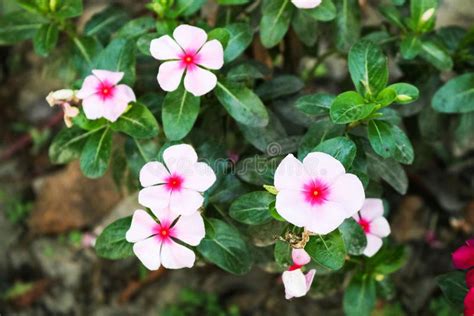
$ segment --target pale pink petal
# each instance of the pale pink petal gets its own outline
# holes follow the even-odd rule
[[[282,276],[282,280],[285,288],[285,295],[286,299],[290,299],[294,297],[300,297],[305,296],[308,290],[306,278],[301,269],[295,269],[297,270],[283,272]]]
[[[323,205],[316,205],[312,208],[310,216],[306,218],[304,226],[308,230],[317,234],[325,235],[333,231],[339,227],[346,218],[346,212],[344,208],[341,204],[334,202],[330,201],[326,201]]]
[[[112,98],[105,100],[103,103],[103,117],[107,119],[107,120],[111,122],[115,122],[126,110],[128,106],[128,102],[125,102],[119,99],[113,98]]]
[[[76,93],[77,98],[82,99],[84,99],[92,95],[96,94],[98,88],[101,83],[100,81],[97,77],[93,75],[88,75],[83,82],[81,89]]]
[[[151,185],[161,184],[165,183],[166,178],[170,175],[168,171],[162,163],[154,161],[146,163],[141,169],[139,177],[141,185],[144,187],[153,186]]]
[[[297,8],[304,9],[311,9],[316,7],[320,5],[322,1],[323,0],[291,0],[291,1]]]
[[[205,31],[200,28],[189,25],[184,24],[177,27],[174,31],[173,36],[176,41],[186,53],[195,53],[203,46],[207,39],[207,35]]]
[[[343,174],[338,177],[334,180],[330,186],[329,191],[329,195],[328,200],[340,203],[345,208],[346,212],[346,217],[351,217],[358,212],[361,208],[364,202],[365,198],[365,194],[363,186],[360,180],[355,175],[351,174]]]
[[[161,243],[159,239],[155,237],[152,237],[147,239],[136,242],[133,246],[133,251],[138,258],[147,269],[152,270],[157,270],[160,266],[160,253]]]
[[[195,212],[191,215],[187,216],[181,216],[173,227],[173,235],[172,237],[180,240],[192,246],[197,246],[205,236],[205,228],[203,219],[199,212]]]
[[[172,91],[176,90],[179,86],[182,77],[185,70],[185,68],[181,66],[179,61],[168,61],[160,65],[158,74],[157,79],[160,86],[164,91]]]
[[[370,233],[379,237],[387,237],[390,233],[390,227],[388,221],[383,217],[379,217],[370,222]]]
[[[373,198],[366,198],[360,210],[360,213],[361,217],[370,222],[371,221],[376,218],[381,217],[383,216],[384,210],[383,203],[381,199]]]
[[[292,154],[288,154],[280,163],[277,168],[275,172],[274,179],[274,185],[278,191],[285,189],[290,190],[301,190],[305,183],[311,182],[311,179],[307,173],[301,161],[295,158]]]
[[[204,44],[204,45],[198,53],[197,56],[198,64],[204,67],[211,69],[219,69],[223,66],[224,62],[224,53],[222,45],[218,40],[212,40]]]
[[[82,105],[84,112],[85,115],[88,119],[93,120],[103,117],[104,109],[104,103],[101,98],[94,94],[89,96],[84,99],[83,100]]]
[[[381,238],[371,234],[366,234],[367,240],[367,245],[363,252],[364,255],[368,257],[372,257],[381,248],[383,243]]]
[[[314,180],[322,180],[327,184],[331,184],[337,177],[345,173],[345,169],[343,165],[336,159],[330,155],[320,152],[314,152],[308,154],[303,160],[303,164],[306,171]]]
[[[307,288],[307,293],[311,288],[311,284],[312,286],[313,281],[316,271],[316,269],[310,269],[305,276]]]
[[[289,222],[299,227],[303,227],[308,223],[309,219],[312,215],[311,205],[304,200],[303,193],[299,191],[289,190],[284,189],[279,191],[276,197],[276,202],[275,206],[278,213],[282,217]]]
[[[195,96],[201,96],[211,91],[216,86],[217,82],[217,77],[211,72],[200,67],[196,66],[191,69],[189,67],[186,73],[184,81],[184,85],[187,91],[191,92]]]
[[[169,35],[165,35],[158,38],[152,40],[150,44],[150,53],[155,59],[162,60],[179,59],[180,54],[184,52],[179,46],[174,39],[172,39]]]
[[[157,186],[153,186],[147,187],[143,189],[139,192],[138,200],[140,204],[153,210],[158,210],[163,209],[169,206],[170,200],[171,192],[166,189],[164,185],[159,185]]]
[[[195,255],[193,251],[186,247],[174,242],[175,241],[171,241],[163,243],[161,251],[161,257],[162,263],[165,268],[170,269],[190,268],[194,265],[195,259]]]
[[[152,209],[153,214],[155,215],[160,223],[161,224],[171,225],[176,219],[179,215],[172,213],[168,206],[167,208],[157,209]]]
[[[183,174],[184,178],[183,187],[195,190],[200,192],[204,192],[212,186],[216,180],[216,176],[214,172],[210,166],[203,162],[199,162],[192,165],[191,167],[184,170]]]
[[[311,261],[311,259],[307,252],[303,249],[292,249],[292,259],[294,263],[300,266],[303,266],[307,264]]]
[[[163,159],[168,170],[172,173],[177,172],[180,174],[187,172],[197,162],[198,158],[197,154],[193,147],[187,144],[180,144],[171,146],[164,150],[163,155]]]
[[[124,73],[122,72],[116,72],[105,70],[99,70],[95,69],[97,70],[92,70],[92,72],[99,80],[103,82],[107,82],[113,85],[115,85],[123,79]]]
[[[173,213],[183,215],[185,216],[190,215],[197,211],[203,204],[204,200],[203,196],[199,192],[192,190],[183,188],[179,191],[173,191],[171,195],[170,202],[170,208]]]
[[[154,229],[157,225],[157,223],[146,211],[142,210],[136,210],[133,215],[131,225],[129,229],[126,234],[126,240],[129,242],[137,242],[144,239],[148,238],[154,234]]]

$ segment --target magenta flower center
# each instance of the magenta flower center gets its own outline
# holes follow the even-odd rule
[[[97,93],[103,101],[104,100],[109,99],[113,97],[115,90],[115,86],[106,81],[102,82],[101,82],[97,89]]]
[[[369,233],[370,231],[370,222],[362,218],[360,218],[358,222],[359,224],[362,228],[365,233]]]
[[[175,174],[170,176],[166,179],[165,187],[170,191],[177,191],[181,190],[184,179],[179,175]]]
[[[171,228],[169,223],[160,223],[162,224],[157,224],[154,230],[154,234],[156,238],[163,242],[165,241],[169,241],[171,237],[175,237],[173,235],[173,228]]]
[[[318,180],[314,181],[312,181],[304,185],[303,190],[305,201],[309,203],[313,206],[316,205],[320,205],[324,203],[327,199],[329,193],[329,189],[325,184]]]
[[[194,52],[185,52],[187,53],[183,53],[180,57],[181,62],[180,65],[182,68],[186,68],[190,70],[191,70],[194,68],[198,61],[198,55]]]

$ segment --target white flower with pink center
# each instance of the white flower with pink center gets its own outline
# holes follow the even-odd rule
[[[311,9],[316,7],[320,5],[322,1],[323,0],[291,0],[291,1],[297,8],[304,9]]]
[[[285,290],[285,295],[286,299],[290,299],[294,297],[301,297],[307,294],[311,287],[316,271],[315,269],[311,269],[305,276],[301,268],[307,264],[311,261],[310,257],[304,249],[292,249],[292,259],[294,264],[286,271],[283,273],[282,278],[284,284]]]
[[[189,268],[193,266],[195,261],[195,254],[191,249],[176,242],[178,240],[186,244],[193,246],[197,246],[205,236],[205,229],[203,220],[200,214],[197,212],[189,216],[182,216],[178,217],[167,210],[163,210],[159,212],[154,212],[158,219],[158,222],[144,210],[136,210],[133,215],[131,225],[126,234],[126,241],[134,243],[133,248],[134,253],[147,269],[152,270],[157,270],[162,264],[164,268],[172,269]]]
[[[197,211],[202,205],[204,201],[202,193],[211,187],[216,180],[215,172],[205,162],[198,162],[197,154],[192,146],[184,144],[170,146],[163,153],[164,164],[160,162],[150,162],[144,165],[140,172],[140,180],[141,184],[144,188],[139,192],[139,203],[153,210],[159,210],[169,208],[174,214],[181,215],[189,215]]]
[[[372,257],[381,248],[383,243],[382,238],[387,237],[391,231],[388,221],[383,217],[384,209],[382,199],[367,198],[364,203],[359,213],[353,216],[353,217],[359,224],[365,232],[367,240],[367,245],[363,253],[365,256]]]
[[[217,81],[217,77],[207,69],[211,69],[216,70],[222,68],[224,61],[224,54],[222,44],[217,40],[212,40],[207,42],[207,35],[205,31],[197,27],[186,25],[180,25],[174,30],[173,35],[174,39],[167,35],[161,37],[152,41],[150,45],[150,51],[153,57],[159,60],[167,60],[159,68],[157,79],[161,88],[166,91],[173,91],[177,89],[185,72],[184,85],[185,89],[196,96],[201,96],[211,91],[216,85]]]
[[[98,119],[103,117],[112,122],[116,121],[126,110],[129,103],[136,100],[135,94],[131,88],[124,84],[118,84],[124,76],[124,72],[115,72],[104,70],[92,70],[92,75],[86,77],[81,88],[76,95],[79,99],[82,99],[82,104],[85,115],[88,119],[93,120]]]
[[[315,152],[307,155],[302,162],[290,154],[283,159],[275,171],[274,184],[278,192],[276,198],[276,211],[286,220],[297,227],[304,227],[315,234],[327,234],[333,231],[346,219],[354,215],[361,207],[365,199],[365,195],[362,183],[355,175],[345,172],[345,168],[338,160],[327,154],[319,152]]]

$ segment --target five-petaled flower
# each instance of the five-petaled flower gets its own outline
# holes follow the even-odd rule
[[[180,25],[174,30],[173,35],[174,39],[167,35],[161,37],[152,41],[150,45],[150,51],[153,57],[159,60],[168,60],[160,65],[157,78],[160,86],[164,91],[174,91],[179,87],[182,77],[185,71],[184,85],[185,89],[197,97],[206,94],[216,86],[217,80],[216,76],[205,68],[212,69],[219,69],[223,66],[224,60],[224,56],[222,44],[217,40],[212,40],[207,42],[207,35],[205,31],[197,27],[186,25]]]
[[[114,72],[106,70],[97,70],[92,70],[92,74],[86,77],[81,88],[76,95],[78,98],[83,100],[82,104],[84,112],[87,118],[91,120],[99,119],[103,117],[112,122],[116,121],[127,109],[129,103],[136,100],[135,94],[131,88],[124,84],[118,84],[124,76],[124,72]]]
[[[474,267],[474,239],[469,239],[471,240],[466,241],[466,244],[457,249],[452,255],[452,257],[453,265],[458,269],[469,269]]]
[[[297,8],[304,9],[311,9],[316,7],[320,5],[322,1],[323,0],[291,0],[291,1]]]
[[[302,272],[302,267],[310,262],[310,257],[304,249],[292,249],[292,255],[293,264],[287,271],[283,272],[282,277],[283,282],[285,289],[285,295],[286,299],[290,299],[294,297],[301,297],[307,294],[311,287],[316,271],[315,269],[310,269],[306,275]]]
[[[162,264],[164,268],[172,269],[189,268],[193,266],[195,261],[195,255],[192,250],[176,242],[178,240],[192,246],[197,246],[204,237],[205,233],[204,223],[199,211],[189,216],[177,216],[167,210],[162,210],[153,213],[157,216],[159,223],[154,219],[144,210],[136,210],[133,215],[131,225],[126,234],[126,241],[134,243],[133,250],[135,254],[147,269],[152,270],[157,270]]]
[[[202,205],[204,201],[202,193],[211,187],[216,179],[215,173],[205,162],[198,162],[198,158],[196,153],[192,146],[184,144],[170,146],[163,153],[163,159],[165,164],[158,162],[150,162],[144,165],[140,172],[140,180],[141,184],[144,188],[139,192],[139,203],[153,210],[158,210],[168,208],[175,214],[180,215],[189,215],[197,211]]]
[[[383,217],[384,209],[382,199],[367,198],[364,203],[359,213],[353,216],[353,217],[359,224],[362,228],[367,238],[367,245],[363,252],[364,255],[370,257],[374,255],[381,248],[383,243],[382,238],[387,237],[390,233],[390,227],[388,221]]]
[[[338,160],[327,154],[319,152],[307,154],[302,163],[290,154],[283,159],[276,170],[274,184],[278,192],[276,199],[276,210],[284,219],[298,227],[303,227],[312,232],[319,234],[327,234],[333,231],[346,219],[354,215],[363,205],[365,195],[362,183],[356,176],[345,172],[345,168]]]

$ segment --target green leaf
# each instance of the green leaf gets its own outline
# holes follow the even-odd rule
[[[207,260],[215,264],[226,271],[238,275],[243,275],[250,271],[253,263],[253,259],[250,250],[245,242],[242,238],[237,229],[222,221],[217,219],[212,218],[207,220],[206,221],[206,235],[197,248],[200,254]]]
[[[328,154],[332,156],[341,162],[347,170],[351,166],[354,159],[356,155],[356,146],[353,141],[346,137],[336,137],[331,139],[324,141],[314,148],[313,152],[323,152]]]
[[[333,95],[325,93],[315,93],[315,94],[303,96],[298,99],[295,104],[296,108],[305,113],[312,115],[326,114],[329,110],[335,98]]]
[[[150,47],[151,41],[156,38],[160,37],[160,34],[155,32],[156,33],[148,33],[141,36],[137,39],[136,45],[139,51],[143,54],[147,56],[151,56]]]
[[[269,120],[268,112],[259,97],[252,92],[251,90],[240,84],[227,82],[217,82],[217,86],[215,93],[219,101],[227,111],[237,122],[254,127],[262,127],[267,125]]]
[[[424,32],[429,31],[433,29],[435,24],[435,11],[438,5],[438,0],[419,0],[415,1],[410,1],[410,8],[411,14],[410,25],[413,30],[420,32]]]
[[[206,1],[204,0],[175,0],[174,3],[172,10],[170,10],[166,11],[166,16],[174,19],[180,16],[189,16],[197,12],[203,5]]]
[[[130,216],[117,220],[106,227],[102,232],[97,239],[95,244],[95,248],[97,255],[103,258],[115,260],[129,257],[133,255],[133,244],[128,242],[125,238],[126,233],[131,226],[132,216]]]
[[[401,14],[400,13],[398,9],[392,6],[383,6],[379,8],[379,10],[386,19],[394,25],[403,30],[405,29],[405,26],[402,20]]]
[[[228,31],[230,36],[224,51],[224,59],[225,63],[232,61],[241,55],[245,50],[251,43],[253,38],[253,32],[251,26],[247,23],[235,23],[226,26],[227,31]]]
[[[38,30],[43,24],[48,22],[44,18],[38,15],[34,14],[24,11],[18,11],[14,12],[0,16],[0,45],[9,45],[14,44],[21,41],[33,38]]]
[[[361,31],[360,12],[357,0],[336,0],[337,15],[336,20],[336,45],[339,51],[347,52],[354,43],[359,39]]]
[[[292,251],[291,247],[290,246],[287,242],[281,240],[277,240],[274,247],[274,255],[275,261],[278,265],[281,268],[286,270],[288,267],[292,265],[291,251]]]
[[[91,120],[86,117],[82,108],[81,107],[79,114],[72,119],[74,127],[75,126],[77,126],[85,130],[90,131],[95,130],[108,124],[110,122],[104,118],[97,119],[95,120]]]
[[[418,88],[410,84],[404,83],[398,83],[390,85],[386,88],[389,88],[395,90],[397,96],[395,102],[399,104],[406,104],[411,103],[415,101],[419,98],[419,92]]]
[[[391,125],[390,130],[395,143],[395,147],[393,155],[393,158],[397,161],[404,164],[412,164],[414,159],[414,150],[412,145],[410,141],[405,132],[395,125]]]
[[[392,246],[388,247],[386,246],[377,252],[374,256],[367,259],[367,265],[370,270],[373,274],[379,274],[386,275],[391,274],[397,271],[403,267],[406,263],[408,258],[408,254],[404,246]]]
[[[464,300],[468,292],[468,289],[466,283],[466,273],[461,271],[453,271],[446,274],[441,275],[437,277],[437,282],[447,300],[451,303],[454,307],[459,308],[464,305]]]
[[[453,61],[447,52],[444,47],[440,46],[439,44],[432,41],[422,41],[422,47],[420,55],[424,60],[431,64],[436,68],[441,71],[450,70],[453,66]]]
[[[132,20],[128,22],[119,29],[116,36],[128,39],[132,39],[140,36],[145,34],[151,30],[154,30],[156,22],[155,19],[149,16],[144,16]]]
[[[278,44],[283,38],[287,32],[291,21],[291,17],[294,9],[294,7],[289,0],[264,0],[262,6],[262,18],[260,22],[260,39],[264,47],[270,48]]]
[[[330,111],[330,116],[333,122],[337,124],[345,124],[355,122],[363,119],[367,117],[376,109],[376,105],[372,103],[366,104],[364,98],[355,91],[349,91],[341,94],[337,96],[331,106]]]
[[[406,174],[404,170],[400,164],[396,161],[392,159],[383,159],[374,153],[369,151],[370,152],[366,152],[368,164],[369,172],[371,176],[376,178],[380,177],[385,181],[393,188],[398,192],[403,195],[407,192],[408,184],[408,179]]]
[[[111,129],[107,127],[108,128],[103,128],[89,137],[82,151],[80,158],[80,167],[84,175],[90,178],[97,178],[104,175],[108,167],[111,155],[112,147],[112,134]]]
[[[274,186],[270,185],[263,185],[263,186],[267,192],[268,192],[274,195],[277,195],[278,191]]]
[[[272,217],[269,211],[269,204],[275,201],[275,196],[265,191],[256,191],[245,194],[241,196],[231,204],[229,211],[229,215],[234,219],[242,223],[250,225],[258,225],[268,223],[272,218]]]
[[[233,81],[244,81],[256,79],[261,79],[265,77],[268,73],[268,69],[264,66],[258,63],[244,62],[230,69],[226,76],[228,80]]]
[[[422,47],[422,43],[419,37],[415,34],[409,34],[403,38],[402,39],[400,46],[400,50],[402,55],[404,59],[410,60],[416,57],[421,51]]]
[[[361,255],[365,249],[367,245],[367,239],[365,234],[363,230],[359,224],[352,218],[348,218],[338,228],[341,234],[344,241],[345,247],[347,250],[348,254],[353,255]]]
[[[214,40],[214,39],[219,41],[222,45],[224,49],[226,48],[230,38],[230,32],[225,28],[216,28],[209,32],[208,35],[208,41]]]
[[[138,178],[141,168],[148,162],[151,161],[155,161],[158,159],[159,147],[155,139],[141,140],[131,138],[127,138],[124,149],[127,163],[134,176]]]
[[[371,41],[365,40],[361,40],[354,45],[349,52],[348,61],[348,65],[350,74],[357,91],[362,95],[367,96],[375,96],[383,89],[384,89],[388,81],[388,66],[387,59],[379,47]]]
[[[255,89],[256,94],[263,100],[277,99],[283,96],[290,95],[298,92],[304,87],[304,83],[298,77],[290,75],[282,75],[270,80],[263,83]]]
[[[251,1],[249,0],[217,0],[218,3],[222,5],[238,5],[245,4]]]
[[[57,3],[59,3],[57,10],[52,13],[57,17],[64,18],[69,18],[76,17],[81,15],[83,11],[83,5],[82,0],[58,0]]]
[[[388,87],[384,89],[377,95],[377,97],[375,101],[382,107],[385,107],[391,104],[396,100],[397,96],[397,94],[395,90],[389,87]]]
[[[118,29],[125,24],[128,18],[127,12],[122,8],[115,6],[111,6],[93,15],[90,19],[86,24],[84,28],[84,35],[91,36],[96,36],[100,39],[105,41]]]
[[[325,140],[338,136],[340,136],[344,133],[345,127],[344,125],[336,125],[332,123],[329,119],[322,119],[311,125],[306,133],[301,140],[300,145],[298,151],[298,158],[303,159],[309,153],[318,145]]]
[[[291,22],[292,27],[299,39],[307,46],[313,46],[317,42],[318,38],[318,22],[305,10],[296,10],[295,15],[292,19]]]
[[[81,59],[81,62],[84,61],[85,68],[84,71],[87,71],[87,75],[88,75],[93,66],[93,60],[94,56],[97,56],[102,49],[102,47],[99,42],[95,39],[91,37],[74,37],[73,39],[74,47]]]
[[[131,40],[120,38],[115,38],[94,60],[95,69],[101,69],[124,72],[124,76],[121,82],[130,86],[132,86],[135,80],[135,43]]]
[[[336,7],[332,1],[333,0],[323,0],[320,5],[312,9],[302,10],[299,11],[307,11],[311,17],[312,17],[316,20],[321,21],[330,21],[334,19],[335,19],[337,11],[336,12]]]
[[[310,239],[306,245],[305,249],[312,259],[319,264],[329,269],[334,270],[338,270],[342,268],[344,264],[345,260],[346,251],[342,237],[339,231],[336,230],[329,234],[323,235],[311,236]]]
[[[129,110],[122,114],[117,121],[111,124],[111,128],[115,131],[119,131],[138,139],[143,139],[155,137],[159,131],[159,126],[155,118],[148,108],[144,105],[140,103],[132,102]]]
[[[433,108],[439,112],[448,113],[464,113],[474,111],[474,73],[468,73],[451,79],[438,90],[433,97],[432,103]]]
[[[44,57],[48,56],[51,51],[55,48],[57,43],[59,32],[58,28],[55,24],[51,23],[52,24],[45,24],[40,27],[37,32],[33,40],[34,47],[36,54]]]
[[[97,131],[86,132],[79,128],[74,126],[70,128],[65,128],[60,131],[53,140],[51,145],[49,149],[49,157],[52,162],[56,164],[64,164],[69,162],[80,157],[81,152],[84,145],[88,136],[92,134]]]
[[[185,90],[182,85],[178,89],[167,94],[164,100],[162,114],[162,118],[164,131],[167,138],[172,141],[179,140],[185,137],[191,130],[198,116],[200,107],[200,97],[194,96]]]
[[[371,120],[368,125],[368,137],[371,145],[375,152],[379,155],[385,158],[392,157],[395,149],[395,141],[391,133],[390,124],[383,121]]]
[[[348,286],[345,291],[343,301],[343,305],[345,314],[349,316],[370,316],[375,306],[376,298],[376,286],[374,278],[370,275],[360,273],[353,276]]]

